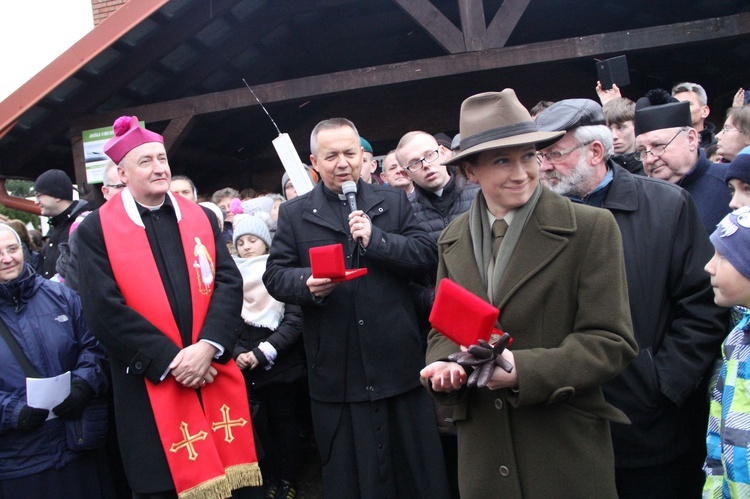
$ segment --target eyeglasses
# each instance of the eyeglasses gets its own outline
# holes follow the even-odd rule
[[[734,131],[737,131],[738,129],[734,127],[728,126],[725,125],[720,131],[721,132],[726,133]]]
[[[116,189],[121,189],[126,187],[126,184],[121,183],[119,184],[105,184],[105,187]]]
[[[557,151],[553,151],[546,153],[536,152],[537,162],[542,163],[542,159],[546,159],[550,163],[554,164],[562,161],[563,157],[567,155],[580,148],[590,145],[593,141],[589,141],[582,144],[579,144],[564,150]]]
[[[423,157],[408,164],[405,168],[410,172],[414,173],[424,168],[425,164],[430,164],[438,158],[439,154],[439,149],[437,149],[428,153]]]
[[[667,148],[679,134],[686,130],[682,129],[669,141],[663,145],[658,144],[654,146],[648,150],[640,150],[636,151],[636,158],[642,162],[647,159],[648,154],[658,158],[662,156],[665,152]]]
[[[0,249],[0,257],[5,256],[5,255],[12,256],[18,253],[21,248],[21,246],[17,245],[11,245],[4,249]]]

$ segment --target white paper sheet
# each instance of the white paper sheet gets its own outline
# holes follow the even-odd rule
[[[27,404],[31,407],[50,410],[47,420],[58,417],[51,410],[58,405],[67,398],[70,393],[71,373],[68,371],[55,377],[45,378],[26,378],[27,400]]]

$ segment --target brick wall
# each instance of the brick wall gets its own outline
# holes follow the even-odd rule
[[[94,25],[97,25],[108,17],[122,5],[126,3],[129,0],[91,0]]]

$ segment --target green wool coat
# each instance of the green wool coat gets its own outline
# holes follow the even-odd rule
[[[511,334],[518,378],[518,390],[463,389],[451,394],[434,394],[442,403],[455,404],[454,421],[458,430],[460,491],[462,499],[485,498],[616,498],[613,455],[608,421],[629,422],[624,414],[604,401],[601,385],[621,372],[638,353],[631,322],[620,232],[612,215],[606,210],[579,205],[545,189],[519,239],[497,293],[496,305],[501,311],[498,327]],[[473,253],[467,211],[446,228],[439,240],[438,282],[446,276],[487,301],[487,295]],[[444,359],[460,347],[433,329],[428,337],[427,363]]]

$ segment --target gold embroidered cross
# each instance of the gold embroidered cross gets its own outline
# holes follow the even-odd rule
[[[220,409],[223,416],[222,421],[216,422],[212,422],[212,430],[216,431],[219,429],[224,429],[225,433],[225,441],[230,444],[234,439],[232,431],[232,426],[243,426],[247,424],[247,422],[243,417],[236,420],[231,420],[229,416],[230,409],[225,403]]]
[[[188,429],[188,424],[183,421],[180,426],[181,431],[185,440],[171,444],[170,452],[177,452],[183,448],[187,448],[188,452],[188,458],[193,461],[197,460],[198,454],[193,446],[193,442],[206,439],[208,435],[203,429],[194,435],[190,435]]]

